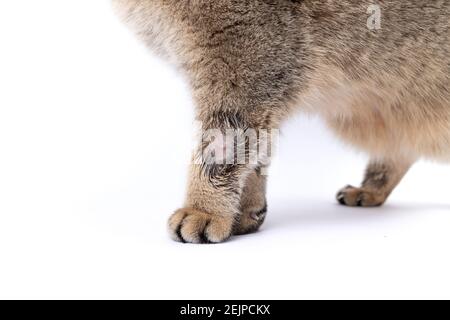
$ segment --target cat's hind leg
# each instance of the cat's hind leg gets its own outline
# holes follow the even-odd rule
[[[361,187],[357,188],[352,186],[348,186],[339,191],[337,195],[337,199],[340,204],[348,206],[369,207],[374,207],[383,205],[389,196],[410,168],[415,161],[410,159],[406,160],[402,159],[391,159],[383,158],[381,159],[372,159],[367,167],[364,180]]]

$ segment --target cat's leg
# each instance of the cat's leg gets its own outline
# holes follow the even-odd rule
[[[361,187],[359,188],[348,186],[339,191],[337,195],[337,199],[340,204],[349,206],[370,207],[374,207],[383,205],[391,193],[402,179],[414,162],[412,159],[390,159],[385,158],[381,159],[372,159],[367,167],[364,180]]]
[[[259,167],[248,176],[243,189],[241,200],[241,212],[237,222],[234,228],[234,234],[238,235],[256,232],[264,222],[267,213],[266,190],[267,177],[266,172],[267,167],[261,168]]]
[[[254,151],[259,150],[262,143],[257,133],[249,134],[257,130],[243,120],[243,116],[224,112],[211,115],[212,119],[203,122],[211,124],[203,128],[203,138],[196,156],[196,161],[191,166],[187,198],[183,208],[175,212],[169,220],[168,226],[171,237],[177,241],[192,243],[218,243],[227,240],[235,231],[239,233],[257,229],[257,225],[261,222],[265,204],[264,194],[265,186],[265,178],[255,176],[255,169],[266,163],[265,159],[260,159],[259,152],[255,155]],[[258,216],[256,220],[251,217],[254,215]],[[233,138],[229,139],[230,132]],[[244,212],[241,217],[241,208]],[[232,142],[233,148],[228,144]]]
[[[216,173],[208,172],[200,165],[193,164],[191,168],[187,198],[184,208],[180,209],[173,214],[169,220],[168,226],[171,237],[177,241],[191,243],[218,243],[227,240],[232,234],[233,228],[239,215],[241,193],[240,182],[239,180],[244,179],[245,172],[240,172],[239,168],[229,167],[216,169],[225,171]]]

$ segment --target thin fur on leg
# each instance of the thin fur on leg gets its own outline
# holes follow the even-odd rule
[[[368,207],[374,207],[383,205],[391,193],[398,184],[409,169],[414,161],[412,160],[404,160],[378,159],[376,160],[372,160],[367,167],[364,180],[360,188],[356,188],[352,186],[347,186],[337,193],[337,199],[340,204],[349,206]]]

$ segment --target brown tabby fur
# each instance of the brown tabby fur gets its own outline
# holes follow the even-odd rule
[[[120,14],[145,43],[176,66],[189,82],[196,105],[196,114],[205,129],[213,128],[228,129],[275,129],[297,110],[320,115],[339,137],[370,154],[371,159],[361,188],[346,187],[336,196],[341,204],[352,206],[377,206],[382,205],[413,163],[422,157],[444,160],[450,159],[450,1],[440,0],[290,0],[112,0]],[[267,207],[265,196],[266,177],[260,173],[262,164],[230,165],[204,165],[192,164],[186,204],[169,219],[169,232],[176,241],[195,243],[221,243],[232,235],[255,231],[263,223]],[[367,26],[368,6],[378,4],[381,9],[381,29],[372,30]]]

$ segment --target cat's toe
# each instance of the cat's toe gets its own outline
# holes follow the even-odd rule
[[[342,205],[354,207],[375,207],[380,206],[384,203],[386,199],[385,195],[372,190],[368,190],[363,188],[356,188],[351,186],[347,186],[338,192],[336,198],[338,202]]]
[[[219,243],[228,239],[231,235],[232,231],[233,219],[210,214],[195,209],[187,208],[176,211],[171,217],[168,223],[168,227],[170,235],[173,240],[185,243],[203,244],[206,243]]]

